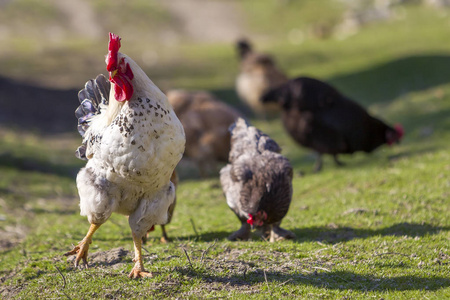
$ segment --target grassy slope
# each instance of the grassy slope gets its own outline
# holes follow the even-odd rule
[[[282,225],[298,234],[296,240],[272,244],[261,241],[230,243],[225,237],[239,227],[236,219],[226,205],[217,179],[182,181],[178,190],[178,204],[173,222],[167,229],[176,242],[162,246],[154,233],[145,253],[145,265],[157,275],[151,280],[129,281],[125,275],[132,267],[130,252],[119,264],[106,265],[99,263],[87,270],[76,270],[60,255],[83,237],[88,227],[86,219],[78,215],[74,173],[82,164],[71,157],[78,138],[66,137],[47,138],[25,133],[19,142],[20,133],[4,129],[1,136],[0,157],[0,213],[6,220],[0,222],[0,230],[25,227],[29,233],[23,242],[0,254],[0,276],[5,282],[1,297],[45,298],[49,297],[72,298],[207,297],[242,297],[243,292],[253,298],[304,296],[310,298],[449,298],[450,292],[448,195],[450,159],[448,151],[450,122],[447,116],[450,109],[449,59],[450,49],[444,42],[450,31],[448,21],[439,17],[435,11],[410,7],[405,20],[372,25],[345,41],[308,39],[298,47],[284,42],[263,44],[260,48],[276,53],[282,66],[292,75],[308,74],[327,79],[361,102],[373,112],[392,122],[401,121],[405,126],[407,134],[402,144],[392,148],[385,147],[369,156],[361,154],[343,158],[348,166],[338,169],[326,158],[323,173],[311,174],[313,158],[309,152],[298,147],[287,137],[278,121],[253,122],[277,140],[298,171],[305,171],[307,176],[294,178],[294,196],[290,211]],[[177,73],[171,84],[187,87],[210,88],[234,103],[232,50],[225,46],[209,45],[198,47],[187,45],[182,50],[192,63],[187,67],[167,68],[160,80],[169,80],[171,71]],[[94,235],[91,254],[119,247],[132,251],[130,231],[125,217],[116,215]],[[183,247],[191,260],[190,265]]]

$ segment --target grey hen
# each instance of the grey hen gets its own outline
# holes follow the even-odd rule
[[[241,228],[229,236],[228,240],[249,240],[251,233],[251,229],[255,226],[263,231],[263,237],[271,241],[294,238],[296,236],[291,232],[280,228],[281,221],[288,212],[292,196],[292,184],[293,170],[288,159],[280,154],[281,149],[276,142],[256,128],[248,124],[241,117],[230,127],[231,135],[231,150],[229,156],[230,163],[220,170],[220,181],[229,206],[242,223]]]

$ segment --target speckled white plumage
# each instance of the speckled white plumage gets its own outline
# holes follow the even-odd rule
[[[124,54],[119,53],[119,59],[124,58],[129,65],[134,74],[133,84],[134,94],[129,101],[119,102],[115,100],[113,85],[111,91],[109,105],[101,108],[101,113],[92,119],[90,126],[85,135],[87,146],[86,155],[89,159],[85,168],[81,169],[77,177],[77,182],[80,198],[81,215],[86,215],[91,223],[100,224],[106,221],[113,212],[128,215],[131,228],[135,234],[143,236],[150,227],[157,224],[164,224],[167,219],[167,211],[175,196],[175,190],[173,185],[170,181],[171,174],[180,160],[184,151],[185,137],[182,125],[176,116],[166,97],[133,60]]]

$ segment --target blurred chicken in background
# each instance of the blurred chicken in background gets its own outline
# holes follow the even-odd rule
[[[194,161],[198,168],[202,177],[207,176],[209,172],[215,170],[217,162],[227,162],[230,149],[230,134],[228,130],[229,126],[241,115],[238,111],[218,99],[213,95],[204,91],[171,90],[166,93],[169,101],[182,124],[184,128],[186,136],[186,146],[184,156],[190,158]]]
[[[383,144],[391,145],[400,141],[404,133],[403,128],[399,123],[392,127],[372,116],[360,105],[342,94],[333,87],[326,83],[312,78],[302,77],[290,80],[285,84],[266,93],[260,100],[264,103],[271,102],[279,104],[282,109],[282,120],[285,128],[292,138],[301,145],[315,150],[318,154],[315,171],[322,170],[322,154],[332,154],[337,165],[343,165],[338,159],[338,154],[351,154],[357,151],[371,152]]]
[[[262,95],[270,89],[277,87],[286,82],[288,79],[284,73],[278,69],[274,59],[270,55],[253,51],[251,44],[247,40],[243,39],[237,42],[236,48],[240,62],[240,71],[236,80],[236,90],[239,97],[258,117],[263,118],[273,115],[279,111],[278,106],[271,103],[263,103],[259,101]]]

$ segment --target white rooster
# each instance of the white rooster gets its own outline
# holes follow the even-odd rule
[[[77,110],[76,114],[79,119],[79,131],[84,137],[83,144],[77,151],[77,157],[86,157],[88,161],[85,167],[81,169],[77,176],[77,185],[80,197],[80,205],[81,215],[87,216],[91,225],[86,237],[65,256],[76,254],[75,264],[77,267],[81,259],[86,265],[89,246],[95,231],[115,212],[128,216],[134,243],[135,255],[134,260],[135,264],[129,276],[130,278],[149,277],[153,275],[144,269],[141,252],[142,238],[153,225],[167,223],[168,211],[175,198],[175,188],[170,178],[184,151],[185,137],[183,127],[174,112],[166,97],[144,72],[132,59],[118,51],[120,47],[120,37],[110,33],[106,63],[112,85],[109,98],[104,95],[108,82],[100,77],[87,83],[84,90],[80,91],[79,98],[86,98]]]

